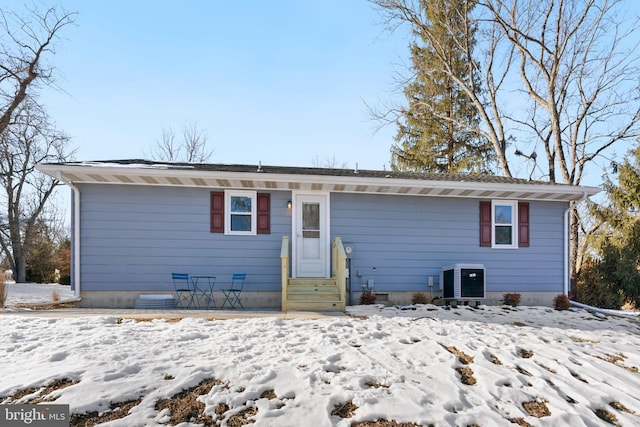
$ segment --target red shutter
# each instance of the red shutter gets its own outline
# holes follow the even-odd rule
[[[270,193],[257,193],[257,234],[270,234]]]
[[[211,208],[211,233],[224,233],[224,192],[210,192]]]
[[[491,202],[480,202],[480,246],[486,246],[490,247],[492,241],[491,237],[492,235],[491,212]]]
[[[525,202],[519,202],[518,205],[518,241],[519,247],[529,247],[530,243],[529,235],[530,231],[529,226],[529,203]]]

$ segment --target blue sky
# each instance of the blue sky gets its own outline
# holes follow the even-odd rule
[[[388,127],[376,133],[377,122],[372,122],[366,105],[380,105],[394,98],[394,76],[407,56],[408,37],[402,33],[390,35],[384,31],[379,13],[366,1],[341,0],[295,1],[83,1],[66,0],[61,2],[67,10],[78,12],[75,27],[66,28],[52,61],[59,71],[58,85],[65,91],[45,90],[42,96],[53,120],[73,138],[78,160],[97,160],[147,157],[164,127],[172,127],[177,135],[185,123],[194,123],[208,135],[210,147],[214,149],[211,162],[310,166],[314,158],[322,160],[334,156],[338,162],[370,169],[387,169],[395,128]]]
[[[58,70],[57,82],[61,90],[45,89],[42,98],[57,125],[71,136],[78,160],[148,158],[164,127],[171,127],[177,135],[185,123],[194,123],[208,135],[210,148],[215,149],[210,162],[307,166],[317,157],[321,162],[334,156],[339,164],[370,169],[388,168],[395,127],[391,125],[376,132],[379,123],[371,120],[367,105],[378,106],[404,100],[396,87],[398,73],[404,73],[409,59],[407,29],[390,34],[384,30],[381,13],[365,0],[275,0],[271,1],[195,0],[183,1],[61,0],[66,10],[78,12],[75,26],[66,28],[51,60]],[[521,177],[528,177],[531,166],[512,161],[512,172]],[[636,0],[624,0],[623,6],[636,16],[640,6]],[[597,167],[587,185],[599,185],[601,172]],[[18,2],[0,0],[2,7],[16,9]],[[617,154],[623,154],[627,147],[620,147]]]

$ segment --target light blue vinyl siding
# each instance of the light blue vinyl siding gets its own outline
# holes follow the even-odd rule
[[[376,291],[427,291],[428,276],[433,276],[434,290],[439,289],[439,277],[442,267],[456,263],[485,264],[487,291],[503,292],[516,291],[562,291],[563,281],[563,212],[567,204],[530,201],[530,247],[514,249],[495,249],[479,246],[479,199],[343,194],[333,194],[331,200],[331,218],[332,236],[341,236],[344,244],[353,246],[351,258],[351,281],[353,290],[358,291],[368,279],[373,279]]]
[[[169,291],[173,289],[170,272],[184,272],[192,274],[215,274],[219,285],[228,284],[233,272],[244,272],[248,273],[246,286],[252,290],[279,290],[281,281],[279,260],[282,235],[290,235],[290,212],[285,205],[290,196],[290,192],[271,192],[271,233],[254,236],[231,236],[210,232],[210,191],[220,191],[213,189],[101,185],[81,185],[81,281],[83,291],[103,290]]]
[[[291,210],[285,205],[292,197],[290,191],[271,191],[271,233],[252,236],[233,236],[210,232],[210,192],[216,189],[113,185],[81,185],[81,289],[89,291],[122,290],[149,291],[172,291],[170,272],[217,275],[218,286],[229,282],[233,272],[247,272],[247,290],[279,291],[281,286],[280,267],[281,236],[291,236]],[[434,290],[439,289],[439,277],[442,267],[456,263],[480,263],[486,266],[487,291],[500,292],[551,291],[561,293],[563,284],[563,212],[568,203],[530,201],[530,247],[514,249],[495,249],[479,246],[479,200],[414,196],[334,193],[331,197],[330,237],[340,236],[345,244],[353,247],[351,258],[351,284],[356,292],[367,279],[374,279],[376,291],[427,291],[428,276],[434,277]]]

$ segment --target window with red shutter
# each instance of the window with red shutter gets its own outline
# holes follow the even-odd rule
[[[525,202],[519,202],[518,205],[518,243],[520,247],[529,247],[529,235],[530,231],[529,226],[529,203]]]
[[[491,209],[491,202],[480,202],[480,246],[486,247],[490,247],[492,242],[492,232]]]
[[[210,192],[210,198],[211,202],[210,204],[211,216],[210,220],[211,222],[211,226],[210,231],[213,233],[224,233],[224,192]]]
[[[270,193],[257,193],[257,234],[270,234]]]
[[[212,233],[221,233],[241,235],[270,234],[270,193],[258,193],[247,191],[236,191],[230,190],[226,192],[210,192],[211,227],[210,228]]]
[[[503,248],[510,249],[508,248],[528,247],[530,243],[529,215],[530,211],[529,203],[525,202],[505,201],[500,201],[496,200],[491,202],[483,201],[480,202],[480,246],[486,247]],[[517,230],[517,241],[515,241],[515,234]]]

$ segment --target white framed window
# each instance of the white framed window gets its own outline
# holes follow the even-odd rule
[[[256,227],[257,221],[256,209],[257,203],[257,194],[255,191],[237,190],[227,190],[225,193],[225,219],[224,223],[225,227],[225,234],[234,235],[257,235]]]
[[[518,201],[505,201],[493,200],[491,204],[492,209],[491,211],[492,243],[492,248],[505,248],[509,249],[518,247]]]

